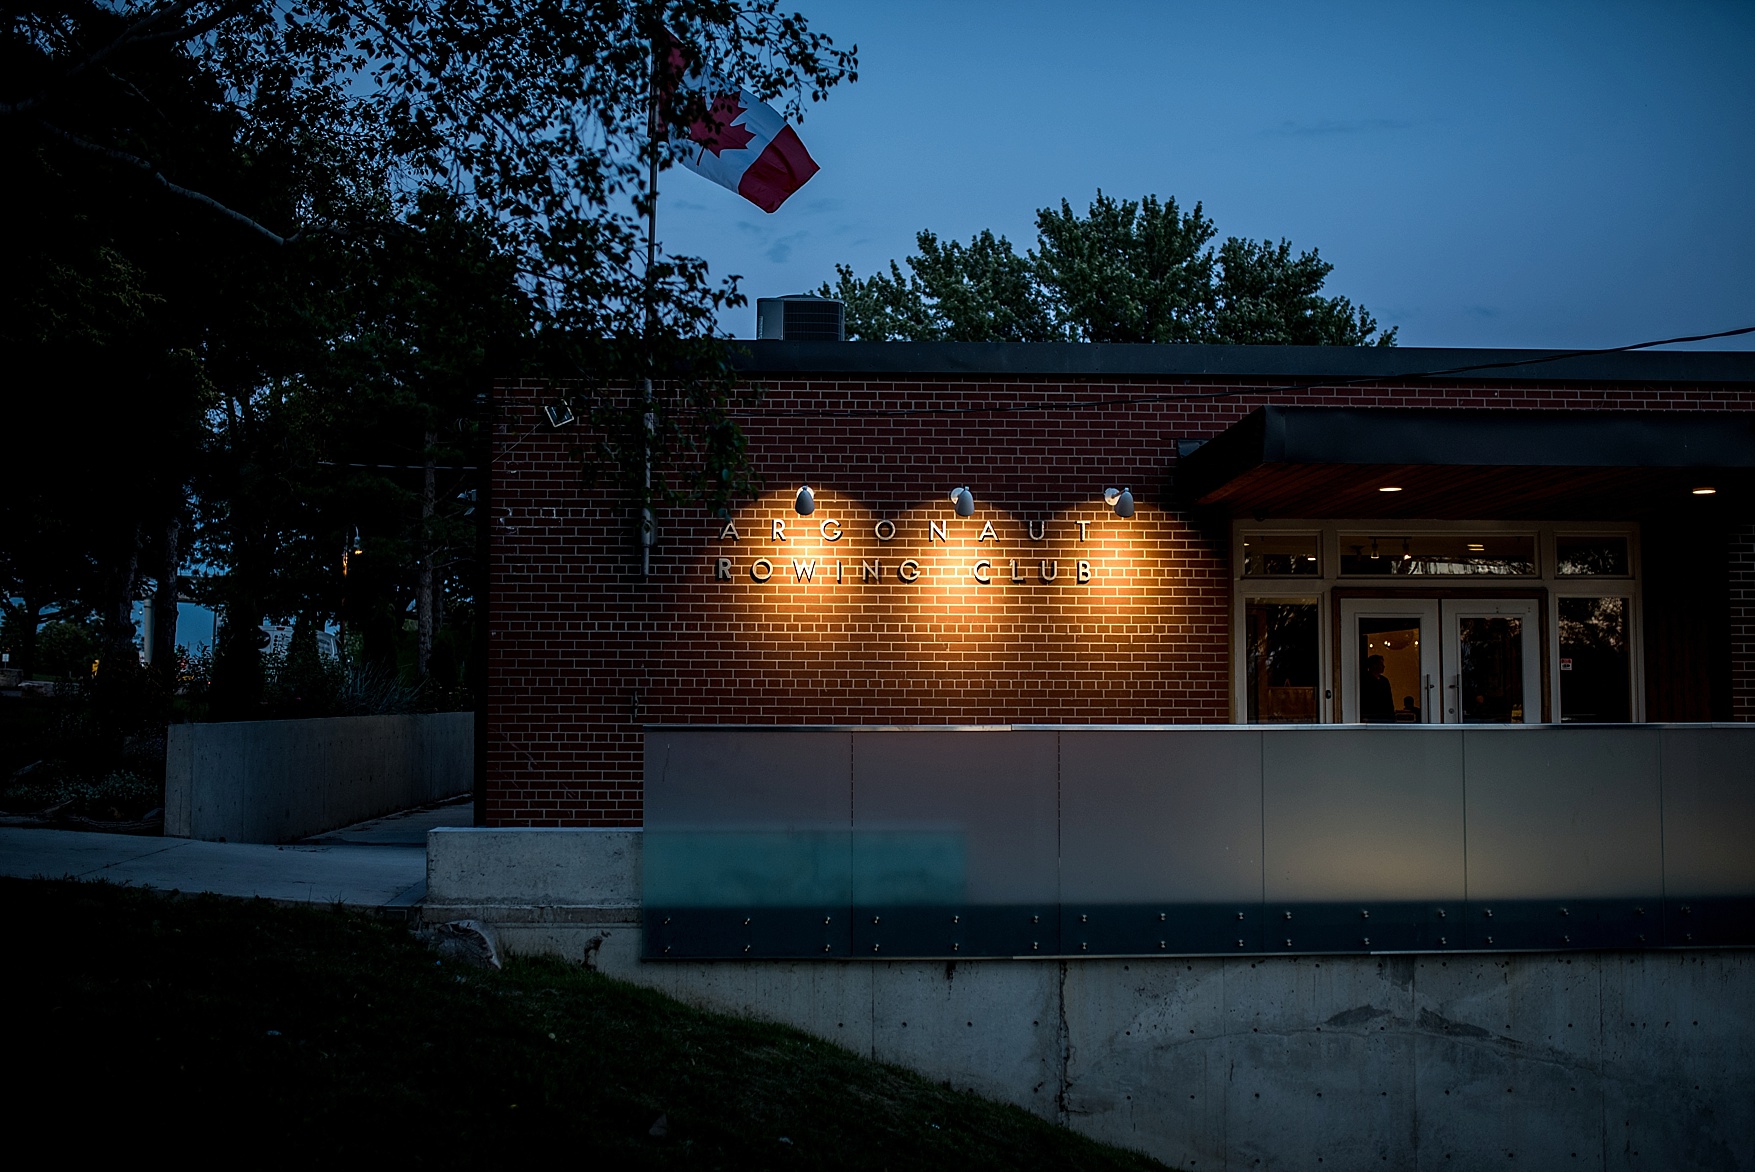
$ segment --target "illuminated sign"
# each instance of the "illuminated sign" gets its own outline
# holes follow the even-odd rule
[[[714,559],[714,580],[728,583],[746,575],[751,582],[766,583],[778,579],[793,582],[873,583],[890,580],[910,585],[928,579],[934,571],[918,557],[886,557],[883,547],[897,540],[900,532],[897,522],[888,518],[877,520],[870,531],[877,549],[856,551],[850,541],[843,556],[803,557],[779,554],[749,557],[719,556]],[[994,549],[951,571],[986,586],[996,582],[1047,584],[1065,581],[1081,584],[1092,582],[1096,572],[1090,559],[1073,559],[1063,575],[1061,558],[1000,554],[1000,536],[992,521],[986,521],[975,541],[978,550],[991,541]],[[783,544],[802,536],[816,536],[842,554],[839,544],[849,535],[840,520],[830,517],[816,522],[772,517],[764,540],[769,544]],[[949,543],[946,521],[934,520],[926,522],[926,544]],[[1040,543],[1048,539],[1048,521],[1030,521],[1022,526],[1029,542]],[[737,543],[744,540],[734,521],[726,520],[717,536],[720,541]],[[1080,543],[1088,541],[1090,520],[1074,521]]]

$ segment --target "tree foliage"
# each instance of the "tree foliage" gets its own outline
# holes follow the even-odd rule
[[[298,619],[305,633],[339,619],[360,651],[393,670],[417,611],[422,667],[444,662],[443,619],[469,620],[481,581],[473,559],[486,392],[496,376],[580,379],[583,416],[596,427],[581,455],[629,490],[631,517],[662,498],[721,500],[744,483],[742,438],[729,418],[733,384],[722,347],[704,344],[722,307],[742,303],[735,281],[715,278],[700,258],[645,253],[653,172],[671,164],[670,149],[651,124],[652,38],[667,28],[710,73],[735,77],[793,113],[854,73],[855,57],[767,0],[75,0],[59,6],[9,9],[0,29],[0,142],[17,194],[0,340],[35,377],[13,412],[8,454],[21,489],[0,502],[0,588],[11,642],[55,617],[100,617],[107,671],[132,663],[130,608],[149,580],[175,590],[191,559],[210,573],[196,590],[227,613],[213,691],[246,714],[261,691],[260,619]],[[703,95],[679,93],[660,112],[673,125],[701,117]]]
[[[1083,216],[1066,202],[1037,212],[1037,246],[1020,257],[1006,238],[983,230],[965,246],[924,231],[917,236],[918,254],[907,258],[907,274],[892,260],[888,272],[861,279],[847,266],[837,266],[837,281],[819,291],[845,301],[848,336],[863,340],[1048,341],[1334,345],[1394,345],[1395,329],[1381,330],[1371,314],[1345,297],[1322,295],[1331,267],[1315,250],[1294,254],[1290,243],[1228,238],[1214,249],[1215,228],[1198,205],[1184,213],[1173,199],[1117,200],[1100,193]]]

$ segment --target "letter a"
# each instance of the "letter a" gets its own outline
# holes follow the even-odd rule
[[[990,520],[985,523],[978,539],[978,543],[991,539],[997,541],[997,535]]]
[[[728,519],[725,523],[719,536],[719,540],[724,540],[739,541],[739,534],[733,521]]]

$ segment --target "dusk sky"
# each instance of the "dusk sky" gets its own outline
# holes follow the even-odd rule
[[[964,240],[984,227],[1008,236],[1021,252],[1035,243],[1035,209],[1067,199],[1082,213],[1097,192],[1201,202],[1220,234],[1289,240],[1335,264],[1327,289],[1365,305],[1408,346],[1599,347],[1755,325],[1755,3],[1634,4],[1036,3],[811,0],[794,5],[841,45],[858,44],[861,79],[809,109],[799,132],[823,170],[773,216],[680,168],[664,175],[659,237],[668,251],[705,256],[716,275],[740,274],[751,305],[721,318],[728,333],[753,336],[755,297],[813,290],[843,261],[863,276],[911,253],[920,228]],[[1755,334],[1701,347],[1755,349]]]

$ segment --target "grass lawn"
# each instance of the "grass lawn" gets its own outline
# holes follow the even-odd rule
[[[58,1161],[157,1155],[183,1166],[326,1165],[506,1166],[748,1168],[1142,1169],[1163,1167],[1145,1157],[1095,1144],[1013,1108],[947,1089],[790,1029],[697,1011],[667,998],[560,962],[512,961],[503,973],[440,962],[403,928],[357,915],[213,898],[175,899],[104,885],[0,880],[10,919],[4,971],[6,1106],[14,1150],[32,1149]]]

